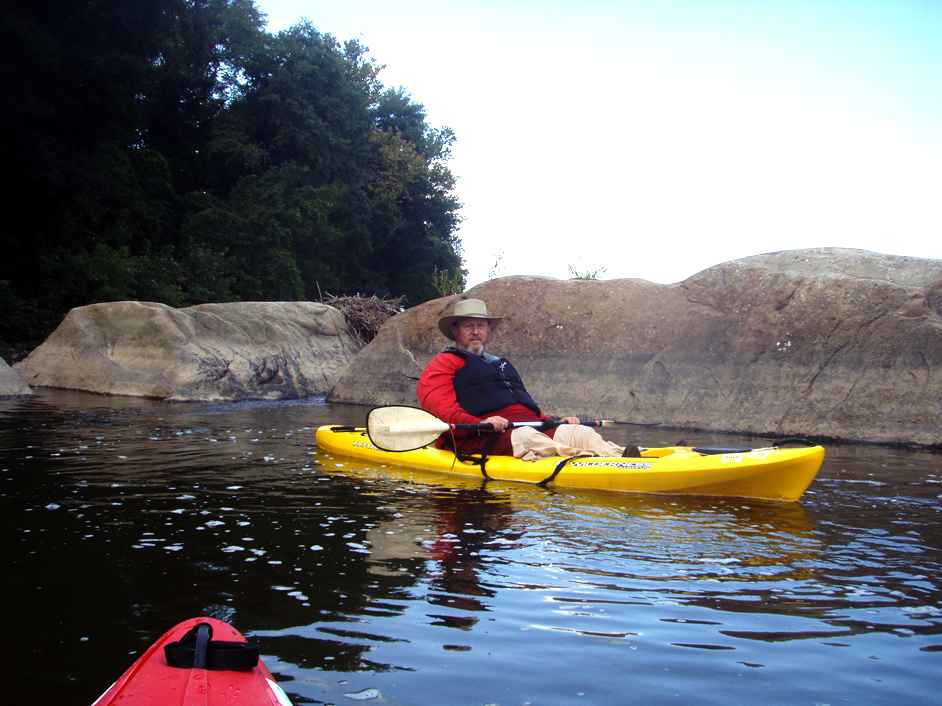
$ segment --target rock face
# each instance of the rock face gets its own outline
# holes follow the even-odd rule
[[[0,397],[31,395],[32,391],[20,371],[10,367],[5,360],[0,359]]]
[[[880,255],[864,251],[828,248],[774,253],[721,264],[671,286],[637,280],[585,281],[527,277],[505,277],[474,287],[466,295],[484,299],[492,312],[506,316],[491,341],[490,351],[509,357],[527,381],[528,388],[548,413],[589,415],[697,429],[942,445],[942,261]],[[351,365],[330,394],[330,400],[374,404],[415,403],[415,381],[428,359],[448,343],[437,330],[436,321],[452,297],[421,304],[390,320]]]
[[[18,365],[31,385],[83,390],[100,393],[151,397],[182,401],[298,398],[327,392],[358,350],[341,313],[329,306],[308,302],[251,302],[199,305],[179,310],[157,303],[127,301],[92,305],[73,309],[49,338]]]

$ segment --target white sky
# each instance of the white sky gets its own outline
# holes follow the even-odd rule
[[[450,167],[457,178],[463,218],[461,233],[469,286],[499,275],[532,274],[568,278],[571,272],[605,269],[601,278],[638,277],[663,283],[679,281],[711,265],[749,255],[792,248],[842,246],[942,260],[942,2],[935,0],[374,0],[256,0],[274,32],[304,19],[340,40],[358,39],[385,68],[380,77],[386,86],[404,86],[426,109],[430,125],[451,127],[458,137]]]

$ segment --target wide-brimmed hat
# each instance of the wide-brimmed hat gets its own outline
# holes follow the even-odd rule
[[[439,320],[438,325],[440,330],[448,339],[455,340],[451,327],[456,320],[464,318],[484,319],[495,323],[501,321],[503,317],[489,315],[484,300],[470,298],[456,300],[451,307],[446,310]]]

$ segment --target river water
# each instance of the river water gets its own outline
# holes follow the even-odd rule
[[[942,454],[853,444],[829,446],[825,468],[799,504],[559,491],[510,484],[466,482],[382,468],[318,452],[312,430],[323,423],[363,423],[365,407],[301,403],[174,404],[45,390],[32,399],[0,401],[0,483],[5,611],[2,663],[13,689],[6,703],[90,704],[159,634],[186,617],[209,615],[226,620],[260,643],[264,661],[296,704],[511,705],[584,704],[936,704],[942,667]],[[623,428],[607,435],[615,441],[657,445],[677,442],[678,430]],[[688,441],[729,445],[756,441],[683,432]]]

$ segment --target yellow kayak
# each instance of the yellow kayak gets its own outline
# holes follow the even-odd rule
[[[815,478],[823,463],[825,452],[824,447],[779,448],[773,447],[722,452],[712,449],[699,450],[695,447],[655,447],[642,449],[640,457],[559,457],[525,461],[508,456],[492,456],[474,461],[459,460],[453,452],[428,446],[411,451],[395,452],[379,449],[370,440],[365,429],[331,425],[318,427],[315,436],[318,447],[327,452],[373,462],[457,476],[547,485],[567,488],[605,490],[622,492],[742,497],[789,502],[797,501]]]

